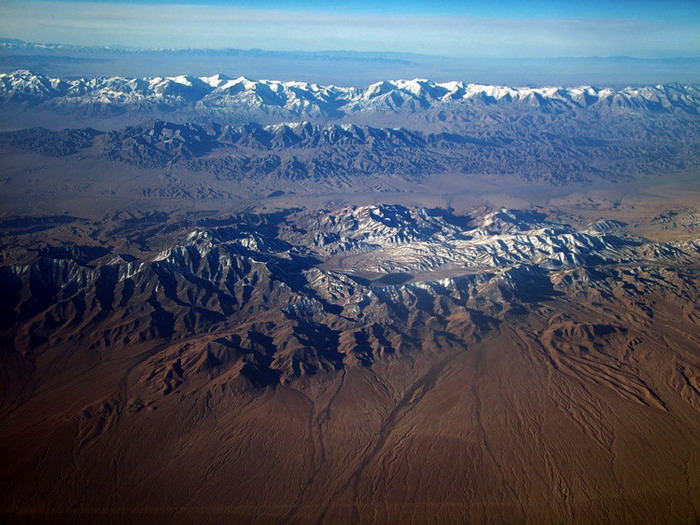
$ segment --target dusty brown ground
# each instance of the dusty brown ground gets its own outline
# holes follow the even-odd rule
[[[635,278],[620,269],[597,288],[576,272],[557,275],[559,294],[523,304],[486,287],[481,292],[489,320],[457,308],[435,311],[446,329],[416,324],[414,347],[365,365],[308,376],[275,387],[254,388],[235,373],[209,372],[205,365],[207,334],[178,341],[135,342],[96,349],[85,345],[80,327],[48,351],[4,361],[4,387],[0,408],[0,513],[8,522],[131,523],[696,523],[700,517],[700,324],[697,265],[657,280],[657,269],[640,264]],[[145,199],[126,204],[125,195],[101,201],[54,199],[49,194],[30,205],[16,198],[2,201],[5,216],[69,213],[86,220],[58,228],[3,238],[6,261],[31,257],[26,249],[59,240],[87,239],[87,244],[119,246],[136,254],[156,251],[192,212],[212,217],[255,204],[259,209],[295,206],[316,207],[387,200],[408,204],[452,206],[459,211],[485,205],[536,205],[550,215],[582,224],[603,218],[624,221],[628,231],[663,241],[697,239],[699,190],[685,177],[624,185],[525,189],[497,181],[493,187],[478,181],[455,188],[437,183],[432,194],[421,187],[390,194],[373,193],[284,196],[264,201]],[[124,233],[105,235],[129,217],[165,210],[171,230],[141,228],[148,241],[144,247]],[[123,320],[116,314],[106,322],[118,327]]]
[[[541,523],[564,522],[694,523],[700,510],[700,417],[700,395],[698,319],[681,315],[677,305],[658,301],[655,319],[644,319],[627,304],[592,305],[568,296],[541,305],[519,321],[504,322],[481,338],[474,336],[441,348],[427,342],[421,353],[386,360],[368,369],[355,367],[270,390],[249,391],[227,377],[190,379],[167,396],[157,379],[145,383],[148,349],[123,348],[96,362],[67,346],[37,363],[39,388],[17,408],[5,407],[1,434],[5,517],[13,520],[212,523],[243,521],[247,522],[410,523],[440,522]],[[470,319],[454,317],[452,323],[470,325]],[[135,398],[152,407],[141,409],[133,405]]]

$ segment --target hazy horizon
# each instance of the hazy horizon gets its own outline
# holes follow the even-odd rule
[[[378,6],[366,1],[324,3],[320,2],[250,1],[223,2],[215,0],[190,0],[184,3],[155,0],[136,2],[126,0],[104,1],[10,1],[0,4],[0,33],[8,37],[37,42],[54,42],[85,46],[124,46],[150,48],[228,48],[310,52],[334,50],[405,53],[463,58],[535,58],[632,56],[642,58],[700,57],[700,7],[696,3],[677,0],[659,5],[653,2],[620,0],[605,3],[594,2],[584,6],[574,2],[535,1],[526,3],[507,1],[491,7],[475,2],[444,2],[437,6],[418,1],[384,2]]]
[[[547,85],[570,86],[587,84],[614,86],[637,84],[679,83],[700,83],[700,70],[697,57],[656,59],[625,57],[479,58],[461,58],[419,54],[372,51],[357,52],[344,50],[306,51],[275,51],[260,49],[247,50],[234,48],[167,50],[136,48],[122,50],[94,47],[66,47],[60,42],[47,43],[48,47],[34,47],[31,41],[23,44],[0,46],[0,71],[8,72],[23,69],[54,76],[68,77],[91,76],[174,76],[183,74],[206,76],[222,73],[235,78],[241,76],[251,78],[296,81],[364,87],[377,81],[404,78],[425,78],[438,82],[458,80],[470,83],[522,85]]]
[[[338,48],[333,48],[314,50],[295,49],[277,50],[260,47],[250,47],[246,48],[230,46],[208,47],[173,47],[143,46],[112,44],[81,45],[58,41],[33,41],[0,35],[0,44],[15,44],[19,46],[46,46],[50,49],[67,48],[141,52],[145,51],[164,52],[218,52],[235,51],[268,54],[303,54],[312,56],[326,54],[344,54],[361,57],[374,55],[398,58],[402,57],[464,59],[527,60],[555,61],[560,60],[616,60],[623,59],[645,61],[687,61],[700,60],[700,50],[697,55],[687,56],[648,57],[630,55],[612,55],[550,56],[546,57],[526,56],[505,56],[491,57],[475,55],[471,56],[453,56],[403,51],[389,51],[382,49],[359,50]]]

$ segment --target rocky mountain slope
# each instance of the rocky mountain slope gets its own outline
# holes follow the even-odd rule
[[[530,179],[541,179],[557,183],[594,177],[615,180],[647,174],[664,174],[692,169],[700,164],[700,158],[697,154],[700,135],[690,134],[678,136],[671,130],[666,135],[628,136],[604,139],[573,135],[557,135],[543,130],[531,129],[524,134],[517,129],[501,133],[475,136],[448,132],[429,133],[401,128],[379,128],[349,124],[315,125],[308,122],[275,124],[264,126],[253,123],[238,126],[185,124],[156,121],[147,124],[102,133],[89,128],[58,131],[31,129],[0,133],[0,145],[7,149],[33,152],[53,157],[75,156],[77,160],[101,159],[142,168],[177,168],[211,174],[218,180],[247,181],[252,184],[264,180],[323,180],[336,185],[348,184],[368,176],[396,176],[406,179],[420,179],[429,174],[446,173],[515,175]]]
[[[233,79],[220,74],[208,77],[179,76],[175,77],[131,78],[115,77],[72,80],[50,77],[24,70],[0,75],[0,101],[41,104],[63,111],[86,111],[99,113],[161,107],[175,108],[189,106],[205,109],[225,109],[237,113],[255,111],[280,117],[320,117],[335,118],[361,112],[410,111],[433,109],[454,110],[459,107],[495,105],[538,108],[544,113],[574,112],[580,110],[604,113],[648,112],[653,113],[679,112],[694,115],[698,114],[700,92],[697,87],[677,84],[614,89],[586,86],[571,88],[556,87],[516,88],[455,82],[437,83],[424,79],[381,81],[364,88],[319,85],[300,82],[288,82],[268,80],[253,80],[243,77]]]
[[[700,515],[700,219],[696,173],[700,163],[700,90],[681,84],[619,88],[516,88],[421,80],[383,81],[361,88],[214,76],[59,78],[18,71],[0,76],[0,417],[0,519],[12,522],[355,523],[568,522],[696,523]]]
[[[10,517],[32,517],[50,513],[88,521],[106,512],[121,519],[142,519],[172,508],[178,519],[217,522],[223,517],[262,522],[480,520],[588,520],[629,517],[642,521],[661,514],[680,523],[697,514],[700,391],[698,241],[656,243],[628,234],[613,220],[575,229],[533,210],[477,210],[466,216],[447,209],[379,205],[347,207],[310,213],[299,208],[272,213],[241,213],[221,221],[204,220],[164,250],[145,251],[138,257],[80,245],[47,247],[28,262],[0,267],[3,375],[0,485]]]
[[[371,175],[414,179],[437,173],[504,174],[559,183],[593,177],[615,180],[643,175],[685,172],[698,166],[700,143],[699,88],[680,84],[621,88],[563,87],[514,88],[449,82],[437,83],[419,79],[376,82],[366,88],[327,86],[298,82],[261,81],[217,75],[209,77],[108,78],[74,79],[53,78],[25,71],[0,75],[0,103],[9,117],[7,126],[14,130],[45,124],[51,128],[71,126],[70,130],[23,129],[3,133],[0,141],[6,146],[53,156],[78,155],[150,168],[173,167],[213,175],[216,180],[265,181],[265,191],[289,190],[282,181],[321,180],[335,187],[353,186],[353,180]],[[150,186],[143,191],[193,195],[199,191],[188,187],[161,189]],[[230,195],[230,188],[215,188],[216,195]]]

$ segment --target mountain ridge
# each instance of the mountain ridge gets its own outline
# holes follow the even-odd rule
[[[0,74],[0,101],[36,104],[49,101],[61,106],[99,104],[127,107],[131,105],[158,104],[175,107],[187,104],[215,108],[237,105],[239,110],[244,107],[279,108],[296,115],[335,117],[363,111],[399,109],[403,106],[424,109],[453,103],[462,104],[521,104],[562,110],[615,108],[653,112],[682,112],[697,116],[700,105],[700,89],[693,85],[671,84],[617,89],[582,86],[571,88],[556,87],[520,88],[451,82],[431,82],[426,79],[380,81],[363,88],[347,87],[290,81],[252,80],[245,77],[231,78],[221,74],[204,77],[189,76],[132,78],[124,77],[107,77],[73,80],[50,77],[24,70],[18,70],[11,73]]]
[[[348,123],[317,124],[307,121],[263,125],[254,122],[238,125],[179,123],[153,120],[145,124],[104,132],[88,128],[55,131],[38,128],[0,133],[0,145],[7,150],[34,152],[51,157],[76,156],[126,164],[139,168],[180,168],[195,172],[203,172],[217,180],[327,180],[339,184],[372,176],[394,176],[419,181],[428,175],[441,173],[518,175],[528,179],[541,179],[555,183],[596,178],[611,180],[629,179],[641,175],[687,170],[700,163],[695,147],[700,141],[693,133],[680,134],[670,126],[652,138],[636,135],[618,136],[612,126],[604,130],[567,128],[560,134],[554,126],[505,126],[499,130],[487,125],[462,132],[427,132],[399,127],[390,128]],[[649,122],[639,122],[641,134]]]
[[[235,48],[231,47],[209,48],[183,47],[179,48],[163,47],[148,47],[113,45],[96,45],[90,46],[48,42],[31,42],[14,38],[0,38],[0,48],[13,49],[50,50],[68,50],[88,52],[100,51],[132,53],[199,53],[206,54],[245,53],[256,54],[313,56],[324,55],[372,56],[438,58],[446,58],[438,55],[427,55],[418,53],[383,51],[358,51],[347,49],[328,49],[316,51],[309,51],[295,50],[285,51],[255,48]],[[534,57],[498,57],[499,60],[584,60],[630,60],[649,61],[700,60],[700,57],[692,56],[652,57],[643,57],[631,55],[611,55],[569,56],[562,56],[538,58]],[[465,58],[487,59],[491,57],[458,57]]]
[[[680,524],[695,516],[698,464],[686,461],[700,445],[698,245],[698,241],[657,243],[626,233],[621,222],[602,221],[573,228],[536,209],[477,209],[466,215],[447,209],[382,204],[318,209],[252,210],[220,218],[189,217],[194,224],[165,216],[117,214],[112,232],[97,223],[103,239],[80,235],[77,243],[60,241],[72,221],[52,221],[53,234],[39,236],[44,244],[26,263],[0,265],[0,460],[0,490],[7,500],[0,513],[16,521],[44,515],[74,521],[173,519],[211,523],[230,521],[343,523],[508,522],[516,515],[526,522],[571,521],[572,515],[599,522],[620,515],[644,523],[660,515]],[[154,242],[148,225],[171,226],[166,245]],[[143,237],[144,251],[123,241]]]

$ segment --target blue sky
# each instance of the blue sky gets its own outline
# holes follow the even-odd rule
[[[95,0],[63,1],[5,0],[0,2],[0,36],[43,42],[53,42],[83,45],[127,45],[145,47],[226,47],[313,51],[335,49],[406,52],[468,57],[534,57],[627,55],[645,57],[700,56],[700,1],[622,0],[597,1],[505,0],[493,2],[467,0],[434,2],[418,0],[390,1],[245,0],[229,1],[211,0],[169,1]]]

